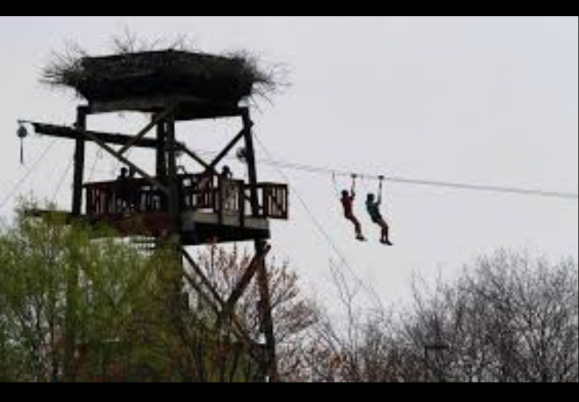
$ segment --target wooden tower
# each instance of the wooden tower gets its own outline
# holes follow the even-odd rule
[[[147,74],[110,77],[97,83],[87,82],[76,88],[88,102],[78,107],[75,126],[68,127],[39,123],[32,123],[39,134],[75,141],[73,189],[71,217],[94,223],[105,223],[115,228],[124,236],[145,236],[177,246],[180,265],[185,260],[194,269],[198,291],[206,293],[219,308],[221,319],[231,323],[236,304],[255,279],[259,288],[262,340],[245,339],[259,349],[259,363],[265,380],[278,381],[275,337],[266,264],[266,257],[270,249],[270,219],[288,220],[288,185],[259,182],[250,110],[239,102],[249,89],[235,80],[228,82],[221,76],[199,79],[199,74],[174,74],[183,63],[189,66],[206,62],[207,55],[169,51],[86,59],[82,62],[91,67],[104,69],[132,64],[139,65],[139,60],[163,59],[163,68],[150,69]],[[255,256],[233,293],[227,298],[219,297],[196,262],[187,251],[185,247],[251,240],[255,247]],[[239,119],[240,130],[213,160],[206,160],[189,148],[178,136],[178,123],[187,121],[224,118]],[[85,183],[85,149],[88,142],[94,143],[137,175],[95,183]],[[137,112],[150,116],[150,122],[134,135],[90,131],[88,118],[96,118],[100,115],[120,112]],[[243,146],[249,181],[232,179],[218,172],[220,164],[238,146]],[[127,151],[133,148],[149,149],[155,158],[155,172],[149,172],[128,159]],[[179,154],[192,158],[201,169],[191,174],[178,171],[177,158]],[[214,64],[204,65],[223,69],[229,60],[213,57]]]

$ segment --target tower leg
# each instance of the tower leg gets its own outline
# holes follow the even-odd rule
[[[177,149],[174,114],[170,114],[165,120],[164,126],[165,148],[166,162],[167,166],[166,185],[168,189],[167,209],[169,218],[169,226],[166,235],[162,241],[174,260],[176,272],[172,272],[169,294],[169,313],[174,314],[176,319],[180,321],[180,313],[185,306],[184,296],[182,291],[183,269],[182,246],[182,233],[180,195],[180,186],[177,168]],[[160,160],[164,163],[163,156]]]
[[[82,198],[85,163],[86,141],[85,137],[79,135],[76,140],[75,148],[74,161],[73,195],[72,204],[72,215],[77,217],[81,215],[82,211]],[[76,128],[82,130],[86,130],[87,113],[86,108],[81,106],[77,110]]]
[[[63,373],[65,381],[75,382],[75,353],[77,345],[77,325],[78,303],[77,305],[79,282],[79,273],[76,267],[69,267],[67,274],[66,307],[65,318],[65,344]],[[85,162],[86,142],[84,136],[79,136],[76,140],[74,159],[73,196],[72,203],[72,214],[75,218],[81,216],[82,210],[82,198]],[[87,110],[83,107],[78,107],[77,112],[76,128],[82,130],[86,130],[87,116]]]
[[[164,178],[167,174],[167,168],[166,139],[166,126],[164,122],[157,123],[157,136],[156,175],[159,178]]]
[[[166,138],[167,160],[167,176],[169,192],[168,209],[170,220],[170,229],[171,235],[180,239],[181,235],[181,219],[180,212],[179,181],[177,169],[177,151],[175,127],[175,121],[173,116],[169,116],[166,121]]]
[[[263,377],[266,381],[279,382],[279,376],[277,366],[276,341],[272,314],[271,297],[269,286],[269,280],[265,261],[262,261],[257,271],[257,279],[260,296],[259,310],[260,310],[261,331],[265,339],[264,354],[262,364]],[[244,109],[242,116],[245,135],[246,157],[248,168],[249,183],[251,191],[251,207],[253,216],[259,216],[260,214],[257,173],[254,143],[251,130],[252,124],[248,110]],[[267,243],[262,240],[256,239],[255,244],[256,254],[261,255],[267,250]]]
[[[257,278],[260,296],[261,331],[265,338],[265,345],[264,368],[268,381],[273,382],[279,382],[279,376],[277,368],[277,363],[276,342],[271,303],[271,296],[269,286],[269,280],[265,260],[261,262],[257,274]],[[258,256],[265,252],[267,245],[264,241],[256,241],[255,247]]]

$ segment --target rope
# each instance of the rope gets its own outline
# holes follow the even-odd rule
[[[33,172],[37,167],[45,158],[56,143],[58,139],[54,138],[50,143],[44,151],[36,160],[27,170],[22,178],[18,180],[12,188],[2,200],[0,203],[0,209],[3,209],[12,198],[14,195],[29,178]]]
[[[342,265],[346,267],[354,279],[362,289],[366,290],[367,294],[373,297],[378,305],[382,305],[381,301],[374,290],[361,280],[357,275],[355,271],[345,255],[317,218],[295,186],[291,184],[291,181],[280,166],[277,168],[278,172],[288,184],[292,192],[296,197],[309,217],[310,220],[327,243],[331,247],[342,262]],[[272,155],[261,141],[257,135],[254,135],[255,139],[266,155],[272,162],[274,160]]]
[[[379,201],[381,202],[383,198],[383,186],[385,178],[382,175],[379,180],[379,188],[378,193]]]
[[[55,190],[53,193],[51,200],[52,204],[55,204],[56,200],[56,199],[60,193],[60,191],[65,180],[73,164],[73,160],[71,160],[68,164],[64,172],[59,180]]]
[[[337,182],[337,179],[335,174],[333,174],[332,177],[332,181],[334,189],[334,191],[337,197],[340,197],[341,193],[339,186]]]
[[[92,165],[89,176],[88,181],[91,182],[94,176],[95,170],[96,172],[96,167],[99,160],[102,159],[103,151],[103,150],[99,148],[96,153],[95,158]]]

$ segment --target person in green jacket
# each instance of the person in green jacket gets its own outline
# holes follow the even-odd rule
[[[393,244],[390,240],[390,230],[389,226],[386,222],[382,215],[380,208],[382,203],[382,197],[380,196],[377,197],[373,194],[369,194],[367,198],[366,204],[367,210],[371,218],[372,222],[378,225],[381,229],[381,243],[389,246],[393,246]]]

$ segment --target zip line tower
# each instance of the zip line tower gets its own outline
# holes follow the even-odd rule
[[[246,66],[238,60],[204,54],[178,51],[154,51],[103,57],[86,57],[79,61],[68,82],[87,102],[77,107],[75,125],[71,127],[31,122],[38,134],[73,141],[75,145],[71,217],[96,224],[105,224],[114,228],[120,237],[152,237],[157,244],[168,244],[176,247],[180,267],[186,260],[193,270],[198,290],[205,293],[219,309],[221,319],[235,323],[235,305],[255,280],[261,297],[259,304],[262,340],[246,338],[255,350],[264,379],[278,381],[275,334],[266,262],[270,246],[270,220],[287,220],[289,216],[288,188],[286,184],[259,182],[250,111],[241,101],[252,94],[254,80]],[[255,244],[255,256],[231,295],[220,297],[186,247],[249,241]],[[206,160],[191,150],[186,144],[195,137],[193,132],[179,136],[179,123],[204,119],[226,119],[238,119],[241,128],[213,160]],[[86,143],[94,143],[126,167],[125,172],[135,173],[102,182],[85,182]],[[135,112],[149,116],[150,122],[134,135],[90,131],[89,119],[122,112]],[[243,147],[248,180],[238,180],[218,172],[224,159],[239,146]],[[127,152],[135,148],[149,150],[155,161],[155,171],[151,172],[128,159]],[[199,168],[194,174],[178,171],[177,157],[186,154]]]

